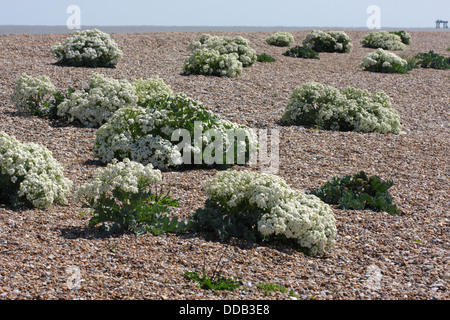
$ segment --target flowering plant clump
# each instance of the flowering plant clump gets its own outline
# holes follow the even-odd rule
[[[361,64],[361,67],[368,71],[387,73],[408,73],[409,69],[408,61],[400,57],[393,53],[384,50],[380,48],[373,52],[372,52],[365,56]]]
[[[76,197],[84,206],[93,209],[93,216],[89,222],[90,227],[100,224],[110,232],[118,232],[132,230],[138,235],[144,233],[160,234],[166,232],[178,232],[187,227],[187,222],[178,222],[176,217],[171,219],[161,213],[169,213],[169,207],[178,207],[178,201],[172,199],[169,195],[158,192],[157,187],[162,181],[162,174],[150,164],[145,166],[125,158],[121,163],[114,159],[106,168],[102,168],[95,171],[92,180],[79,188],[76,193]]]
[[[402,31],[392,31],[389,33],[395,34],[399,36],[400,36],[402,43],[405,43],[403,44],[407,45],[411,44],[411,38],[410,34],[405,31],[401,30]]]
[[[145,164],[151,163],[158,168],[165,168],[191,164],[191,159],[189,155],[193,155],[195,159],[200,158],[210,165],[215,160],[224,163],[223,159],[229,160],[225,151],[220,155],[219,150],[237,150],[233,160],[242,159],[248,160],[253,149],[249,146],[256,146],[256,136],[248,127],[240,125],[221,119],[216,115],[205,109],[203,105],[181,93],[174,95],[160,96],[158,101],[151,106],[144,108],[137,106],[124,107],[119,110],[103,125],[98,129],[94,146],[94,156],[107,163],[115,158],[120,160],[126,158]],[[243,148],[238,146],[241,142],[229,139],[228,132],[240,133],[251,141]],[[171,140],[175,132],[180,132],[183,145],[177,146]],[[218,136],[223,137],[223,144],[216,148],[208,148]],[[195,122],[200,124],[197,128]]]
[[[165,83],[163,79],[159,78],[157,75],[152,78],[142,79],[136,79],[131,82],[131,84],[136,92],[137,98],[137,105],[144,107],[154,104],[158,99],[159,95],[175,95],[171,87]]]
[[[399,134],[401,127],[400,118],[396,110],[392,108],[390,99],[383,91],[376,91],[372,93],[367,91],[349,87],[341,91],[335,88],[314,82],[308,82],[296,88],[291,96],[285,111],[282,117],[282,122],[286,124],[305,125],[314,125],[326,129],[346,131],[368,132],[391,133]]]
[[[306,250],[313,255],[322,255],[334,248],[336,233],[335,218],[330,207],[315,196],[309,195],[302,191],[291,189],[282,178],[269,174],[261,174],[256,172],[227,170],[219,172],[211,179],[205,182],[205,191],[208,198],[205,207],[196,211],[190,218],[194,229],[217,232],[221,237],[242,237],[253,240],[258,239],[286,241]]]
[[[112,78],[108,78],[100,74],[95,73],[89,78],[90,82],[87,88],[80,92],[74,92],[69,99],[65,99],[62,103],[58,105],[58,116],[67,118],[70,122],[77,120],[87,127],[98,127],[107,121],[117,109],[127,105],[136,105],[138,99],[135,88],[126,80],[117,80]]]
[[[265,38],[266,43],[270,45],[284,47],[288,47],[291,43],[295,41],[294,37],[291,33],[287,32],[277,32]]]
[[[64,177],[62,167],[52,156],[51,152],[44,146],[32,143],[22,143],[16,140],[15,137],[7,135],[5,132],[0,132],[0,200],[7,202],[16,207],[25,206],[30,206],[42,209],[48,208],[54,203],[65,204],[73,183]]]
[[[11,95],[11,99],[18,111],[22,112],[22,111],[37,115],[45,115],[51,113],[48,101],[53,98],[53,96],[57,91],[55,87],[49,78],[45,76],[32,77],[24,73],[18,80],[14,91]]]
[[[237,53],[224,54],[220,54],[220,52],[214,49],[203,48],[194,50],[193,54],[185,60],[184,69],[184,73],[188,75],[191,74],[196,74],[209,75],[222,76],[235,77],[241,75],[243,66]]]
[[[109,35],[99,30],[95,29],[94,30],[76,31],[63,42],[54,44],[51,49],[52,55],[58,59],[58,63],[62,65],[75,66],[100,67],[114,67],[118,62],[123,54],[115,42]]]
[[[255,50],[250,46],[250,41],[240,36],[232,37],[228,37],[212,36],[208,34],[203,34],[198,41],[191,42],[187,48],[193,51],[206,48],[218,51],[220,55],[227,54],[232,54],[234,53],[238,55],[238,59],[242,64],[243,68],[248,67],[255,63],[257,59],[257,54]]]
[[[377,31],[369,33],[365,36],[361,43],[364,47],[373,48],[381,48],[387,50],[396,50],[400,51],[405,49],[405,44],[410,44],[410,39],[409,34],[405,33],[406,34],[400,33],[398,34],[394,32],[382,31]]]
[[[303,42],[303,45],[317,52],[331,52],[346,53],[350,52],[353,45],[351,39],[345,32],[341,31],[330,31],[326,32],[318,30],[312,30],[306,37]]]

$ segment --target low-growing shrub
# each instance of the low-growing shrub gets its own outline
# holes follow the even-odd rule
[[[44,76],[32,77],[24,73],[18,80],[14,91],[10,97],[18,112],[23,112],[42,117],[57,118],[57,107],[61,102],[72,94],[74,90],[71,88],[68,89],[67,94],[58,92],[53,84],[48,77]]]
[[[194,74],[234,77],[239,76],[242,72],[242,64],[237,53],[222,54],[218,51],[214,49],[203,48],[201,49],[196,49],[185,61],[183,69],[185,75]]]
[[[244,38],[240,36],[233,37],[219,36],[212,36],[208,34],[203,34],[198,41],[191,42],[188,47],[192,52],[198,49],[205,49],[203,48],[212,49],[218,51],[221,55],[226,54],[230,54],[234,53],[238,55],[238,59],[242,64],[243,67],[248,67],[255,63],[257,58],[256,51],[250,46],[251,44],[249,40]]]
[[[87,127],[98,127],[107,121],[115,111],[122,107],[129,105],[136,105],[138,99],[135,88],[127,81],[109,78],[95,72],[89,79],[89,85],[82,91],[74,92],[70,97],[58,105],[58,116],[66,118],[71,122],[77,120]]]
[[[396,50],[400,51],[405,49],[405,45],[410,43],[410,36],[405,32],[398,32],[377,31],[367,34],[360,43],[365,47],[372,48],[379,48],[387,50]]]
[[[312,30],[306,37],[303,41],[303,45],[317,52],[331,52],[346,53],[350,52],[353,45],[351,39],[345,32],[341,31],[330,31],[326,32],[318,30]]]
[[[436,53],[432,50],[431,50],[427,53],[420,53],[415,56],[417,65],[418,65],[424,68],[445,69],[450,69],[450,57],[446,58]]]
[[[282,54],[285,56],[300,58],[309,59],[319,59],[319,54],[315,51],[304,45],[302,46],[296,46],[291,48],[284,53]]]
[[[393,186],[393,180],[383,181],[377,176],[368,177],[364,171],[360,171],[358,174],[345,176],[340,178],[335,177],[320,188],[310,191],[310,193],[318,197],[328,204],[338,205],[343,209],[352,209],[359,210],[370,209],[376,211],[383,211],[397,215],[400,213],[397,207],[393,202],[392,196],[389,193],[388,189]]]
[[[25,206],[43,209],[50,207],[53,203],[63,204],[67,203],[67,197],[70,193],[72,182],[68,179],[64,177],[62,166],[54,159],[51,152],[45,147],[41,145],[33,143],[22,143],[4,132],[0,132],[0,200],[5,203],[17,207]]]
[[[186,58],[183,68],[185,74],[197,74],[234,77],[240,75],[243,68],[251,66],[257,59],[256,51],[250,47],[250,41],[240,36],[234,37],[228,37],[212,36],[208,34],[203,34],[198,41],[194,41],[189,44],[188,49],[192,51],[192,55]]]
[[[122,52],[118,47],[114,40],[111,39],[110,35],[103,32],[97,29],[92,30],[78,31],[73,33],[66,39],[62,42],[57,43],[52,46],[51,51],[54,57],[58,59],[57,63],[62,65],[82,67],[80,66],[91,67],[115,67],[122,56]]]
[[[172,199],[169,194],[158,190],[162,180],[161,172],[149,164],[145,166],[139,163],[133,162],[125,158],[121,163],[114,159],[106,168],[97,169],[91,181],[81,186],[77,191],[76,196],[83,206],[92,210],[93,215],[88,224],[92,227],[99,224],[109,232],[113,233],[132,231],[137,235],[145,233],[160,234],[168,232],[180,232],[189,227],[187,221],[178,221],[178,217],[169,218],[170,207],[178,207],[178,200]]]
[[[94,146],[94,156],[107,163],[114,159],[122,159],[127,158],[143,164],[152,163],[155,167],[163,169],[185,165],[210,165],[236,163],[244,164],[256,149],[257,143],[256,136],[250,128],[220,118],[208,110],[199,102],[188,97],[182,93],[172,96],[162,96],[152,105],[145,108],[136,106],[126,107],[120,109],[103,125],[98,129]],[[178,132],[183,139],[180,143],[172,141],[172,136]],[[229,160],[227,151],[233,152],[233,158]],[[236,141],[233,136],[242,137]]]
[[[291,43],[295,41],[294,37],[291,33],[287,32],[277,32],[265,38],[266,43],[270,45],[282,47],[288,47]]]
[[[410,45],[411,43],[411,38],[410,34],[405,31],[401,30],[402,31],[392,31],[389,33],[395,34],[399,36],[400,36],[402,43],[404,43],[406,45]]]
[[[365,56],[360,66],[368,71],[386,73],[401,73],[406,74],[410,69],[407,60],[403,59],[394,53],[392,53],[380,48],[373,52],[372,52]]]
[[[317,126],[323,129],[346,131],[369,132],[392,133],[399,134],[401,127],[400,119],[396,110],[392,108],[390,99],[383,91],[376,91],[372,93],[368,91],[349,87],[340,91],[338,89],[315,82],[308,82],[296,88],[292,94],[282,117],[281,122],[287,125],[304,125]]]
[[[257,56],[257,61],[260,62],[274,62],[276,61],[273,57],[266,53],[264,53]]]
[[[323,255],[334,247],[336,232],[335,219],[331,208],[315,196],[309,195],[302,191],[291,189],[284,180],[277,176],[268,174],[261,174],[256,172],[227,170],[218,172],[212,179],[205,181],[205,191],[208,199],[205,203],[205,207],[199,209],[191,215],[190,221],[194,230],[214,232],[222,239],[233,237],[243,238],[252,241],[264,240],[268,241],[275,240],[283,241],[312,255]]]

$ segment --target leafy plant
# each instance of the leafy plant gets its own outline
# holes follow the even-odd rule
[[[185,278],[198,283],[199,287],[206,290],[226,290],[233,291],[239,287],[242,283],[240,281],[229,278],[222,277],[221,266],[220,264],[223,254],[218,261],[215,268],[209,277],[206,272],[206,268],[205,264],[206,260],[204,258],[204,263],[202,267],[202,275],[200,275],[196,272],[186,272],[183,274]]]
[[[326,32],[319,30],[312,30],[306,37],[302,44],[317,52],[331,52],[346,53],[350,52],[353,45],[351,39],[345,32],[341,31],[330,31]]]
[[[417,54],[415,58],[417,59],[417,65],[419,65],[424,68],[445,69],[450,69],[450,57],[446,58],[436,53],[432,50],[431,50],[427,53],[421,53]]]
[[[276,61],[273,57],[266,53],[264,53],[257,56],[257,61],[260,62],[274,62]]]
[[[294,37],[291,33],[287,32],[277,32],[265,38],[266,43],[270,45],[282,47],[286,47],[290,45],[291,43],[295,41]]]
[[[291,48],[284,53],[282,54],[285,56],[300,58],[311,59],[319,59],[319,55],[317,52],[310,48],[305,45],[301,46],[296,46]]]
[[[150,165],[145,167],[141,164],[126,159],[122,162],[115,161],[105,168],[96,170],[92,181],[80,187],[77,191],[77,198],[83,203],[83,207],[91,208],[93,215],[88,223],[90,227],[100,224],[108,233],[116,233],[128,231],[132,231],[137,235],[148,233],[160,235],[167,232],[178,233],[189,227],[189,223],[185,221],[178,221],[177,217],[170,218],[166,215],[171,207],[178,207],[178,200],[172,198],[169,193],[159,192],[156,184],[161,182],[161,172]],[[149,187],[154,184],[155,192]]]
[[[264,291],[264,295],[266,296],[270,293],[268,292],[278,292],[285,293],[287,292],[287,288],[281,285],[267,282],[266,282],[256,285],[256,286]]]
[[[343,209],[352,209],[359,210],[370,209],[376,211],[384,211],[398,216],[400,212],[395,204],[393,204],[393,199],[387,190],[393,186],[393,181],[382,181],[378,176],[368,177],[364,171],[361,171],[353,176],[349,175],[339,178],[335,177],[323,186],[317,189],[308,192],[318,197],[326,203],[331,204],[338,205]]]

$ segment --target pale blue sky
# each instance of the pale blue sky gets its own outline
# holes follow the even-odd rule
[[[161,0],[157,1],[149,0],[27,0],[0,0],[0,25],[66,25],[66,21],[69,16],[66,12],[68,5],[78,5],[81,10],[81,25],[111,26],[140,25],[165,26],[283,26],[306,27],[314,26],[321,27],[365,27],[368,16],[366,10],[369,5],[378,5],[381,10],[381,27],[420,28],[434,28],[436,19],[450,20],[450,0],[295,0]]]

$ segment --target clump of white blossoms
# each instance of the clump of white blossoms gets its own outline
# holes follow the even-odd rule
[[[353,47],[351,39],[345,32],[341,31],[330,31],[326,32],[319,30],[314,30],[308,33],[302,44],[317,52],[331,52],[346,53],[350,52],[352,47]]]
[[[136,105],[138,99],[135,88],[126,80],[119,80],[106,77],[100,74],[95,73],[89,79],[89,84],[84,91],[74,92],[69,99],[65,99],[62,103],[58,105],[58,116],[66,118],[71,122],[77,120],[87,127],[98,127],[108,120],[116,110],[127,105]]]
[[[250,41],[240,36],[233,37],[219,36],[212,36],[208,34],[203,34],[198,41],[192,41],[187,48],[193,52],[192,56],[186,59],[184,67],[184,72],[188,74],[198,73],[196,74],[235,76],[240,74],[243,68],[253,65],[257,59],[257,53],[250,45]]]
[[[367,54],[363,59],[361,65],[364,69],[368,71],[388,73],[408,73],[408,62],[394,53],[379,48],[374,52]]]
[[[291,96],[281,120],[284,123],[288,125],[311,125],[326,129],[346,131],[367,132],[390,133],[399,134],[401,127],[401,122],[397,111],[393,109],[389,97],[382,91],[376,91],[372,93],[368,91],[349,87],[340,91],[338,89],[315,82],[308,82],[296,88]]]
[[[112,159],[114,160],[104,168],[99,169],[95,171],[91,180],[78,188],[75,195],[78,200],[88,204],[103,198],[114,198],[113,191],[127,193],[137,194],[141,192],[147,192],[154,185],[162,182],[162,175],[160,170],[154,169],[151,164],[143,165],[139,163],[124,159],[120,162],[116,159]]]
[[[361,44],[365,47],[372,48],[381,48],[387,50],[396,50],[400,51],[405,49],[405,45],[410,43],[410,35],[405,32],[374,31],[368,34],[361,40]]]
[[[66,39],[62,42],[58,42],[52,46],[51,51],[54,57],[58,59],[58,63],[63,65],[74,66],[101,67],[114,67],[118,62],[122,56],[122,52],[118,47],[114,40],[111,39],[110,35],[94,28],[93,30],[77,31],[73,33]]]
[[[4,132],[0,132],[0,200],[9,202],[15,206],[27,205],[42,209],[48,208],[55,203],[65,204],[67,201],[66,197],[70,194],[72,183],[69,179],[65,178],[63,172],[62,167],[53,157],[51,153],[48,149],[41,145],[33,143],[22,143]]]
[[[171,87],[165,83],[163,79],[159,78],[157,75],[152,78],[142,79],[143,78],[133,80],[131,84],[136,92],[137,98],[137,105],[145,107],[146,106],[151,105],[157,101],[160,95],[169,95],[173,97],[174,93]]]
[[[287,47],[292,43],[295,41],[294,37],[291,33],[287,32],[277,32],[265,38],[266,43],[270,45],[283,47]]]
[[[115,158],[120,160],[126,158],[144,164],[150,163],[155,167],[163,169],[193,163],[185,163],[185,154],[199,155],[208,164],[214,164],[207,160],[213,155],[205,154],[205,147],[213,143],[213,137],[203,133],[213,130],[224,138],[221,146],[213,149],[221,149],[228,150],[231,146],[233,150],[237,142],[228,140],[227,130],[245,134],[250,141],[244,148],[239,148],[235,157],[241,156],[240,152],[245,154],[244,160],[249,158],[248,154],[257,143],[256,135],[249,128],[221,119],[206,109],[201,103],[190,98],[180,93],[173,96],[169,95],[161,95],[154,104],[145,108],[137,106],[124,107],[120,109],[103,125],[98,129],[93,151],[95,157],[106,163]],[[180,143],[172,141],[173,134],[184,129],[188,136],[183,138]],[[195,124],[197,120],[200,125],[198,129],[201,135],[197,138]],[[184,145],[178,147],[183,141]],[[226,157],[225,151],[222,157]]]
[[[309,195],[302,191],[290,188],[283,179],[275,175],[257,173],[259,172],[227,170],[219,172],[211,179],[205,182],[205,192],[210,202],[214,204],[215,208],[220,214],[236,224],[235,229],[244,226],[251,232],[257,231],[266,240],[274,239],[287,240],[307,250],[310,255],[322,255],[328,252],[335,246],[336,228],[334,214],[330,207],[317,197]]]
[[[45,76],[41,76],[33,77],[23,73],[18,80],[14,91],[10,97],[17,111],[30,113],[36,115],[46,115],[51,111],[47,102],[53,97],[57,90],[49,78]]]
[[[185,74],[196,74],[209,75],[233,77],[239,76],[242,72],[242,64],[237,53],[224,54],[220,54],[220,52],[214,49],[202,48],[204,49],[196,49],[185,61],[183,69]]]

